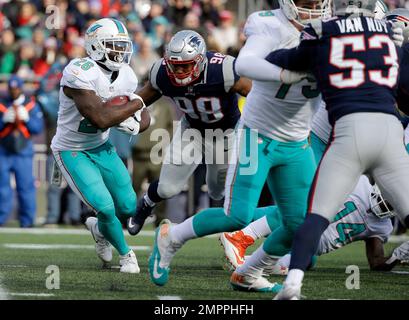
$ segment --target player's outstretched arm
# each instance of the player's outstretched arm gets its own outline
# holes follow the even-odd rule
[[[244,77],[240,77],[238,81],[236,81],[232,88],[231,87],[230,91],[233,92],[240,94],[242,96],[246,97],[250,91],[252,87],[252,81],[249,79]]]
[[[109,128],[118,124],[130,117],[137,111],[143,108],[143,104],[141,100],[135,99],[123,105],[115,106],[115,108],[108,108],[104,106],[104,102],[91,90],[75,89],[65,86],[64,85],[63,91],[66,96],[74,100],[79,112],[95,126],[99,129],[104,129]]]
[[[152,86],[152,85],[149,80],[136,94],[140,96],[143,100],[146,106],[149,106],[162,97],[162,94]]]
[[[282,68],[281,68],[270,63],[265,60],[266,55],[276,46],[273,39],[260,35],[251,35],[246,41],[245,45],[240,51],[239,55],[236,60],[236,66],[235,64],[236,71],[240,76],[249,78],[253,80],[262,81],[280,81],[280,75]]]
[[[370,270],[375,271],[388,271],[392,270],[395,265],[399,262],[398,260],[388,263],[390,259],[384,255],[384,248],[382,240],[378,238],[374,237],[375,238],[370,238],[365,240],[366,246],[366,253],[370,269]]]

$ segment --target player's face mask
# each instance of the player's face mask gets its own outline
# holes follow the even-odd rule
[[[295,4],[293,0],[279,0],[280,7],[288,19],[296,22],[303,26],[315,19],[323,19],[331,17],[331,9],[330,0],[297,0]]]
[[[317,19],[321,19],[330,17],[331,13],[330,5],[329,0],[319,1],[306,1],[302,0],[297,2],[297,9],[299,17],[299,22],[305,25],[313,20]]]
[[[197,55],[194,60],[182,61],[165,58],[167,70],[169,76],[173,83],[178,86],[184,86],[189,84],[193,82],[199,78],[200,74],[200,64],[203,58],[201,55]]]
[[[393,208],[389,203],[388,201],[384,199],[378,187],[375,185],[372,190],[371,195],[370,201],[371,203],[371,207],[369,210],[377,217],[381,219],[390,218],[396,215]]]
[[[132,44],[130,40],[121,39],[115,40],[117,39],[110,39],[108,40],[103,40],[102,45],[105,49],[105,56],[106,60],[105,64],[106,64],[108,68],[114,71],[119,69],[123,64],[129,64],[132,53]]]

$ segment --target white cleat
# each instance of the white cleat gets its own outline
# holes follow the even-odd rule
[[[135,255],[133,251],[131,249],[126,255],[120,256],[120,272],[127,273],[140,273],[140,269]]]
[[[243,275],[238,274],[238,273],[234,271],[230,279],[230,283],[234,290],[244,291],[263,292],[271,292],[275,293],[279,292],[282,286],[277,283],[271,283],[265,278],[261,276],[259,277],[255,277]]]
[[[168,282],[170,269],[169,266],[173,257],[176,253],[182,246],[182,244],[172,241],[170,235],[171,222],[165,218],[155,232],[155,241],[153,251],[149,258],[149,269],[150,277],[152,282],[159,286],[164,286]]]
[[[302,284],[291,284],[284,282],[283,287],[274,298],[274,300],[300,300],[301,294],[301,290]]]
[[[105,263],[112,261],[112,248],[110,243],[105,239],[103,235],[99,232],[97,224],[98,222],[97,218],[93,217],[88,217],[85,223],[86,227],[89,231],[90,231],[92,236],[95,241],[95,246],[96,252],[99,258]]]

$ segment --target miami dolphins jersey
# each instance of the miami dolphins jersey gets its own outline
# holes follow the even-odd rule
[[[405,144],[408,145],[409,143],[409,125],[405,130]]]
[[[314,81],[310,80],[304,80],[296,84],[288,85],[282,83],[278,81],[257,81],[253,80],[253,86],[247,98],[242,117],[243,124],[252,129],[256,129],[262,134],[270,138],[280,141],[300,141],[308,137],[310,129],[312,116],[317,108],[320,100],[319,92]],[[256,12],[249,16],[244,29],[245,34],[248,38],[252,35],[263,35],[271,40],[271,51],[284,48],[291,48],[299,44],[300,32],[289,22],[280,9],[277,10]]]
[[[129,65],[124,65],[119,71],[117,78],[111,83],[110,78],[111,74],[100,67],[91,58],[79,58],[73,60],[65,67],[60,84],[60,88],[59,99],[60,103],[58,115],[57,130],[56,134],[52,140],[51,147],[53,151],[59,151],[70,150],[77,151],[93,149],[103,144],[108,140],[109,130],[100,130],[93,126],[88,119],[84,118],[78,110],[73,100],[67,97],[63,91],[63,87],[65,86],[75,89],[92,90],[104,101],[115,96],[128,94],[136,91],[138,83],[136,76]]]
[[[393,229],[391,219],[387,218],[383,219],[378,218],[370,211],[371,205],[370,199],[372,187],[366,177],[362,176],[353,192],[348,198],[341,209],[336,216],[334,220],[328,227],[323,234],[320,239],[317,255],[321,255],[337,249],[344,246],[349,243],[374,237],[378,238],[385,243]]]

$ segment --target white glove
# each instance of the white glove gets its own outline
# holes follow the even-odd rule
[[[23,106],[19,106],[17,109],[17,115],[20,120],[24,122],[28,122],[29,120],[29,114],[25,107]]]
[[[142,98],[143,97],[141,97],[138,95],[134,93],[127,93],[128,98],[129,96],[130,101],[132,101],[136,99],[139,99],[142,103],[143,106],[142,109],[139,109],[142,110],[145,108],[146,108],[146,106]]]
[[[135,115],[128,118],[119,124],[117,125],[117,129],[122,132],[126,133],[130,135],[136,135],[139,133],[140,127],[140,120],[138,121]]]
[[[9,107],[5,113],[4,112],[3,121],[5,123],[14,123],[16,118],[16,114],[13,108],[11,106],[10,109]]]
[[[392,39],[396,46],[401,47],[404,41],[403,31],[403,27],[404,27],[401,22],[393,22],[392,25],[392,30],[393,32]]]
[[[292,71],[286,69],[282,69],[281,73],[280,74],[280,79],[282,83],[287,84],[292,84],[300,82],[302,80],[307,77],[307,73],[302,72],[298,72]]]

